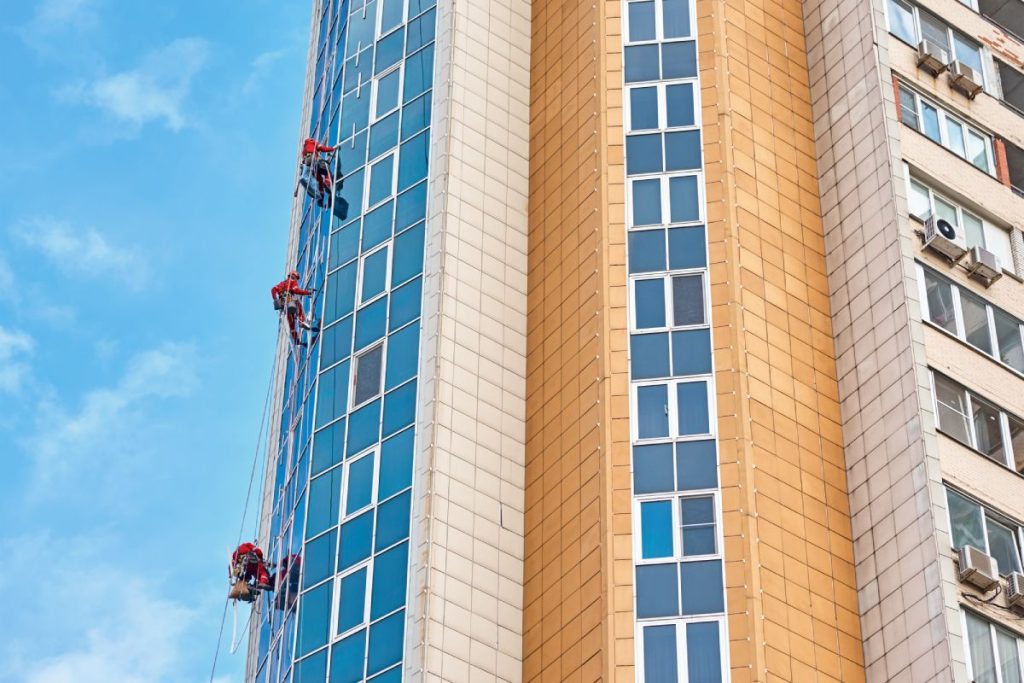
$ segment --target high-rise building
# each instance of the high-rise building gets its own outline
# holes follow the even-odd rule
[[[1024,589],[1024,295],[1024,5],[1018,0],[865,0],[596,0],[439,0],[315,0],[301,134],[335,146],[338,187],[326,209],[305,193],[295,200],[286,268],[299,270],[321,329],[303,348],[281,332],[261,542],[280,571],[276,589],[254,605],[247,680],[265,683],[436,681],[797,681],[962,681],[1024,683],[1024,616],[1012,603]]]

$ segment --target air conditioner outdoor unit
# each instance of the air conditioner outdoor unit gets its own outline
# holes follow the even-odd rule
[[[924,240],[924,245],[944,255],[955,263],[966,253],[966,241],[959,233],[958,228],[947,221],[933,215],[925,221]]]
[[[970,255],[968,261],[967,270],[971,276],[983,282],[986,286],[990,286],[994,282],[1002,276],[1002,269],[997,256],[993,253],[981,247],[973,247],[970,251]]]
[[[923,40],[918,44],[918,52],[917,63],[918,67],[925,70],[934,76],[937,76],[946,70],[947,66],[950,62],[948,50],[944,47],[939,45],[933,41]]]
[[[996,559],[969,545],[965,545],[958,551],[959,567],[959,581],[972,585],[984,591],[988,591],[999,584],[999,578],[998,567]]]
[[[1017,572],[1013,572],[1008,576],[1007,583],[1007,602],[1010,607],[1016,607],[1020,608],[1024,607],[1024,574]]]
[[[949,66],[949,79],[952,86],[965,94],[968,98],[973,99],[984,90],[983,80],[981,74],[962,62],[958,61],[954,61]]]

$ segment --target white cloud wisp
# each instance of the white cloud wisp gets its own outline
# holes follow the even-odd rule
[[[13,231],[16,238],[28,247],[38,250],[66,274],[93,277],[113,277],[134,289],[140,289],[149,277],[149,268],[147,260],[137,248],[117,245],[94,228],[77,229],[69,222],[46,218],[38,218],[18,224]]]

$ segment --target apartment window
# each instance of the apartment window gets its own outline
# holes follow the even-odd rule
[[[950,60],[962,62],[984,76],[983,60],[981,46],[961,33],[953,29],[939,18],[911,3],[900,0],[887,0],[889,31],[902,41],[910,44],[916,48],[920,41],[927,40],[946,50]]]
[[[627,96],[629,105],[626,112],[628,119],[626,123],[628,132],[670,129],[692,127],[696,125],[696,113],[697,109],[695,81],[654,84],[629,88]]]
[[[1011,188],[1017,195],[1024,196],[1024,150],[1004,140],[1007,164],[1007,171]]]
[[[361,259],[360,282],[359,290],[360,294],[360,305],[372,301],[386,291],[389,275],[390,257],[390,244],[386,243],[373,251],[363,255]]]
[[[937,422],[940,431],[1002,465],[1024,473],[1024,422],[968,390],[953,380],[938,373],[932,372]]]
[[[1008,31],[1020,39],[1024,40],[1024,12],[1021,8],[1019,0],[976,0],[977,5],[976,9],[984,16]]]
[[[693,35],[692,26],[691,3],[687,0],[633,0],[627,3],[626,20],[626,33],[628,42],[641,42],[691,37]]]
[[[1021,571],[1020,552],[1020,528],[977,503],[947,487],[947,493],[953,545],[956,550],[968,545],[976,548],[988,554],[997,560],[999,570],[1002,575]]]
[[[702,185],[699,175],[676,175],[632,180],[629,185],[632,214],[630,227],[636,227],[660,225],[667,223],[686,223],[700,220],[702,213],[701,189]]]
[[[710,419],[710,399],[708,382],[704,380],[683,380],[679,381],[637,384],[633,386],[633,415],[637,418],[631,421],[634,431],[633,440],[652,440],[707,436],[712,434],[712,423]]]
[[[364,404],[380,395],[381,390],[383,363],[383,343],[356,357],[353,384],[353,409]]]
[[[958,118],[904,85],[899,84],[899,103],[903,123],[921,133],[990,175],[995,175],[994,157],[991,136],[969,126]]]
[[[999,75],[1002,93],[1002,101],[1019,112],[1024,114],[1024,74],[1003,62],[996,60],[997,71]],[[1019,2],[1019,0],[1008,0],[1014,2]]]
[[[632,280],[633,290],[633,304],[631,308],[634,320],[634,329],[638,331],[653,331],[672,328],[703,326],[707,324],[705,290],[703,273],[690,273],[653,278],[640,278]]]
[[[396,68],[374,79],[373,106],[373,121],[378,120],[397,110],[399,103],[399,98],[401,75],[401,68]]]
[[[640,630],[638,642],[639,656],[637,680],[647,683],[723,681],[722,642],[723,630],[721,620],[678,622],[673,621],[645,623]]]
[[[971,680],[975,683],[1021,683],[1022,677],[1021,648],[1024,643],[1018,636],[968,610],[963,611],[964,618],[968,659],[971,671]]]

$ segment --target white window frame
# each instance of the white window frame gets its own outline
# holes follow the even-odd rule
[[[380,457],[380,444],[378,443],[356,455],[345,459],[343,463],[341,505],[339,513],[339,525],[373,508],[377,504]],[[373,457],[373,469],[371,475],[371,490],[370,503],[350,513],[345,513],[348,503],[350,475],[352,465],[368,457]]]
[[[974,402],[978,401],[992,408],[999,414],[1003,456],[1001,464],[1016,472],[1015,457],[1013,450],[1009,422],[1011,415],[995,403],[983,397],[976,395],[954,379],[930,369],[929,373],[937,428],[944,434],[955,441],[961,442],[943,429],[940,422],[939,403],[936,388],[936,375],[941,375],[944,379],[958,387],[959,391],[966,397],[965,403],[967,412],[965,416],[970,444],[965,444],[988,459],[996,462],[1000,462],[979,450],[976,429],[974,422]],[[1018,421],[1024,423],[1019,417],[1011,416]]]
[[[723,558],[722,537],[721,502],[718,489],[702,489],[683,492],[642,494],[633,496],[633,511],[634,519],[638,520],[636,531],[633,535],[633,556],[635,566],[666,564],[671,562],[684,563]],[[711,498],[713,508],[715,547],[715,553],[683,556],[681,532],[681,500],[694,498]],[[673,555],[656,558],[642,558],[642,523],[641,508],[644,503],[672,501],[672,535]]]
[[[630,422],[632,442],[636,444],[706,440],[716,435],[716,409],[712,375],[695,375],[679,378],[648,380],[631,382],[630,408],[632,418]],[[704,382],[708,399],[708,417],[709,433],[678,435],[678,410],[676,384]],[[669,435],[661,437],[646,437],[642,439],[638,436],[639,424],[638,399],[638,388],[657,385],[667,385],[667,412]]]
[[[918,128],[905,124],[925,137],[932,140],[924,131],[924,124],[923,107],[925,103],[937,112],[940,140],[936,143],[977,169],[995,177],[996,175],[993,136],[981,130],[966,123],[965,118],[952,113],[934,101],[921,95],[902,81],[899,81],[898,88],[911,94],[914,99],[915,112],[918,118]],[[981,169],[970,160],[968,149],[968,139],[972,133],[984,140],[986,160],[986,169]],[[965,148],[964,157],[957,153],[952,147],[949,140],[948,127],[950,121],[960,126],[963,133]],[[898,99],[895,106],[903,108],[901,103]]]
[[[649,333],[696,329],[707,329],[710,325],[710,301],[707,268],[698,268],[639,274],[630,277],[629,287],[630,303],[629,311],[630,317],[630,333]],[[672,279],[678,277],[695,277],[700,277],[701,281],[703,313],[704,322],[699,324],[677,325],[672,325],[674,314],[673,308],[674,302]],[[664,295],[666,325],[662,327],[638,328],[637,321],[636,284],[640,281],[650,281],[662,279]]]
[[[627,197],[627,206],[630,210],[627,216],[627,226],[630,231],[638,231],[656,229],[664,229],[668,227],[695,226],[704,224],[706,217],[704,175],[702,171],[691,171],[687,172],[661,172],[649,174],[629,176],[626,183]],[[660,183],[661,217],[661,223],[636,226],[632,224],[633,184],[639,181],[651,181],[656,179]],[[671,222],[671,210],[669,190],[670,186],[669,180],[683,177],[696,177],[698,217],[692,220],[679,222]]]
[[[392,255],[390,251],[392,240],[388,239],[366,252],[359,255],[359,262],[356,283],[356,289],[357,309],[360,309],[387,295],[390,290],[390,281],[392,265]],[[362,293],[365,271],[366,260],[382,251],[388,251],[385,260],[385,273],[384,288],[379,292],[366,299],[362,298]]]
[[[402,90],[404,83],[404,59],[400,61],[383,72],[373,77],[369,114],[369,126],[387,117],[401,108],[402,102]],[[398,77],[398,89],[395,107],[379,115],[376,114],[379,84],[381,80],[397,72],[399,72]]]
[[[1000,664],[1000,653],[997,633],[1000,629],[1014,638],[1017,652],[1017,665],[1024,675],[1024,637],[1001,624],[997,624],[975,611],[961,608],[960,615],[963,638],[963,642],[968,670],[973,681],[977,679],[972,658],[969,634],[967,627],[967,613],[969,612],[977,619],[988,625],[991,649],[996,664],[995,671],[997,683],[1022,683],[1018,681],[1008,681],[1004,680]]]
[[[996,523],[1009,527],[1013,534],[1019,563],[1024,567],[1024,530],[1021,525],[1007,517],[996,512],[976,501],[973,497],[958,489],[945,485],[945,489],[954,493],[975,505],[979,508],[982,514],[982,531],[986,547],[977,549],[991,556],[988,526],[990,515]],[[953,551],[957,550],[954,540],[952,517],[948,503],[948,492],[947,494],[946,505],[947,525],[949,536]],[[999,567],[1000,575],[1004,576],[1014,570],[1004,567]]]
[[[349,407],[348,412],[350,413],[384,396],[385,392],[384,384],[387,355],[387,335],[381,340],[352,355],[351,385],[349,395]],[[358,380],[358,374],[359,360],[378,348],[381,348],[381,365],[378,392],[371,397],[357,404],[355,394]]]
[[[983,81],[983,86],[988,87],[988,52],[986,47],[970,36],[953,28],[947,21],[932,12],[925,10],[945,27],[949,54],[951,59],[960,61],[957,52],[955,35],[959,34],[965,41],[978,44],[979,57],[982,65],[981,74]],[[919,43],[924,39],[921,24],[921,8],[917,3],[910,0],[897,0],[911,9],[915,42]],[[886,31],[902,42],[901,38],[892,31],[892,23],[889,13],[889,3],[885,2]],[[917,48],[916,44],[912,47]]]
[[[701,129],[701,107],[699,85],[696,78],[688,78],[686,79],[676,79],[635,84],[627,86],[624,96],[624,127],[626,134],[643,134],[647,133]],[[693,90],[694,112],[694,124],[686,126],[676,126],[668,127],[667,122],[667,86],[691,85]],[[632,130],[632,117],[631,96],[632,90],[656,88],[658,125],[656,128],[636,130]]]
[[[631,28],[629,20],[629,5],[639,3],[647,0],[626,0],[623,4],[622,26],[623,32],[622,36],[624,45],[643,45],[692,40],[696,39],[696,17],[695,0],[688,0],[690,35],[686,36],[666,38],[664,31],[664,19],[663,0],[654,0],[655,10],[655,36],[654,40],[638,41],[630,41],[629,37]]]
[[[398,145],[390,149],[378,157],[368,161],[365,167],[364,180],[365,185],[364,190],[363,197],[364,208],[363,213],[364,215],[370,211],[383,205],[395,197],[397,193],[398,171],[399,166],[398,151]],[[373,167],[384,160],[387,156],[393,156],[391,184],[389,194],[382,199],[371,205],[369,195],[373,174]]]
[[[677,670],[677,678],[681,683],[688,680],[688,654],[686,644],[686,628],[691,624],[708,623],[712,622],[718,624],[719,644],[719,650],[723,680],[729,681],[729,672],[727,664],[727,649],[728,645],[725,616],[702,616],[685,618],[667,619],[662,618],[635,621],[636,663],[636,682],[641,683],[645,682],[644,635],[644,627],[671,625],[675,627]]]

